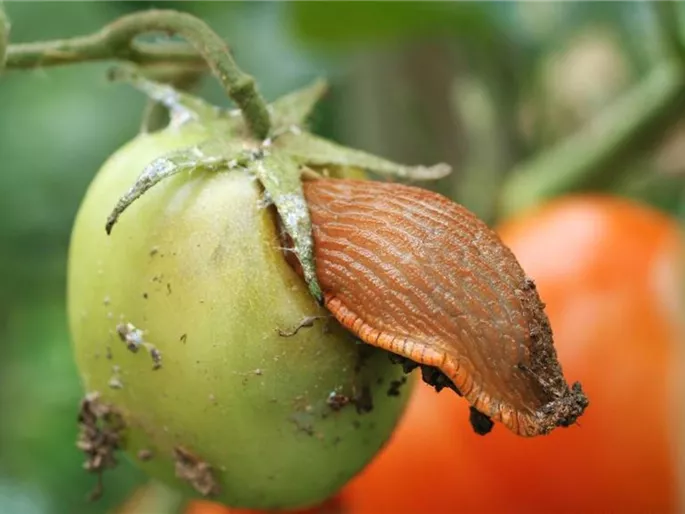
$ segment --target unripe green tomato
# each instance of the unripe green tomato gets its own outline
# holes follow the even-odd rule
[[[191,475],[199,470],[178,461],[178,447],[211,466],[211,479],[217,481],[214,498],[231,506],[259,509],[300,507],[315,504],[332,495],[369,461],[390,435],[404,407],[409,386],[401,387],[399,397],[389,394],[393,381],[403,378],[401,368],[392,364],[385,353],[358,343],[314,302],[303,282],[284,260],[278,237],[275,210],[262,206],[258,180],[241,171],[210,172],[199,170],[164,180],[131,205],[108,237],[103,226],[118,198],[132,185],[145,165],[166,153],[195,144],[207,137],[202,125],[191,124],[137,137],[111,157],[91,184],[76,219],[70,249],[68,279],[68,308],[75,355],[87,392],[99,391],[101,400],[121,412],[125,422],[125,449],[149,474],[171,484],[200,490],[207,485]],[[353,402],[342,407],[340,399],[369,396],[373,399],[373,410],[359,413]],[[134,353],[121,338],[120,332],[145,342]],[[292,332],[308,316],[322,316],[288,338],[278,332]],[[155,370],[151,352],[161,354],[161,367]]]

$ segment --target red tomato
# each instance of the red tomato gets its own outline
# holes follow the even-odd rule
[[[551,435],[532,439],[519,438],[498,425],[487,437],[476,436],[468,427],[468,411],[462,401],[446,391],[433,398],[427,388],[418,389],[403,423],[384,453],[346,488],[342,495],[347,514],[479,512],[487,513],[632,512],[668,513],[685,509],[678,482],[683,436],[682,414],[685,409],[684,366],[681,289],[685,283],[681,277],[681,235],[676,223],[660,213],[625,200],[606,197],[568,197],[514,219],[500,227],[500,234],[517,256],[528,274],[535,279],[555,333],[555,344],[568,381],[581,381],[591,403],[576,427],[555,430]]]
[[[577,426],[535,440],[519,440],[499,429],[491,438],[474,439],[469,448],[472,457],[500,468],[496,486],[508,511],[527,512],[543,507],[553,512],[673,512],[685,509],[678,486],[679,456],[683,443],[681,414],[685,408],[685,391],[675,384],[685,376],[682,288],[683,244],[678,224],[663,214],[627,200],[601,196],[563,198],[500,226],[500,235],[536,282],[554,330],[559,359],[569,380],[581,380],[591,404]]]

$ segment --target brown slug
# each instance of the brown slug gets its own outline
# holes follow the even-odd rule
[[[492,230],[466,209],[435,192],[395,183],[338,179],[305,180],[303,187],[312,218],[317,277],[323,290],[325,305],[335,318],[361,340],[421,365],[426,369],[442,372],[451,382],[451,386],[471,404],[471,422],[478,433],[487,433],[495,419],[520,436],[545,435],[558,426],[571,426],[589,404],[579,384],[567,385],[557,358],[550,325],[533,281],[527,277],[513,254]],[[295,256],[287,255],[292,266],[300,272]]]

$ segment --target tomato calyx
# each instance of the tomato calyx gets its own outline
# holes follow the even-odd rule
[[[169,128],[188,123],[198,123],[207,128],[207,139],[202,143],[158,158],[146,166],[133,186],[120,198],[106,222],[106,230],[109,234],[121,214],[144,193],[166,178],[181,173],[191,173],[199,170],[213,172],[241,169],[246,170],[258,179],[270,201],[275,206],[285,231],[293,242],[293,251],[302,266],[304,280],[308,285],[310,293],[317,301],[322,302],[322,293],[316,277],[313,253],[312,226],[302,187],[303,171],[307,171],[306,178],[314,179],[318,176],[309,167],[356,167],[382,175],[412,180],[431,180],[444,177],[452,171],[446,163],[429,167],[403,165],[360,151],[341,146],[305,131],[302,126],[326,89],[324,81],[317,81],[308,87],[280,98],[268,107],[273,121],[273,128],[269,138],[259,141],[254,139],[238,111],[226,111],[211,105],[192,95],[180,92],[169,86],[150,81],[130,67],[114,69],[111,78],[126,81],[169,109],[170,119]]]

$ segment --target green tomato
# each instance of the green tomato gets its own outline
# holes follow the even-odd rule
[[[196,144],[207,137],[205,126],[190,124],[137,137],[109,159],[89,188],[75,222],[70,249],[68,279],[68,308],[75,355],[86,389],[120,412],[126,425],[124,435],[125,449],[149,474],[168,483],[205,493],[231,506],[257,509],[302,507],[315,504],[332,495],[370,461],[390,435],[404,407],[409,387],[400,388],[400,396],[389,395],[393,382],[402,378],[402,369],[392,364],[385,353],[358,343],[310,298],[305,284],[286,263],[279,242],[275,211],[260,204],[261,191],[257,180],[241,171],[210,172],[201,170],[172,177],[155,186],[129,208],[108,237],[103,226],[111,209],[148,163],[169,152]],[[362,400],[372,398],[374,408],[365,412]],[[304,319],[311,322],[289,337]]]

